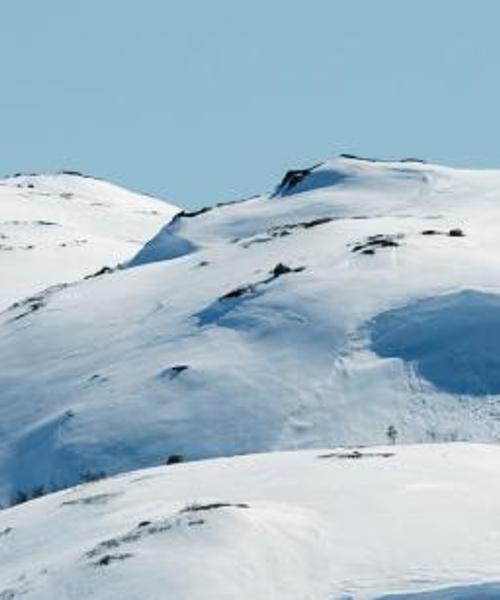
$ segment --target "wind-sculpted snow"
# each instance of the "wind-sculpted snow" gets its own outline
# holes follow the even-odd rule
[[[441,390],[454,394],[479,396],[500,394],[500,295],[469,290],[418,301],[412,304],[380,314],[374,320],[371,332],[373,349],[381,356],[398,358],[415,363],[421,375]]]
[[[158,261],[158,256],[163,260],[171,260],[194,252],[197,248],[194,244],[176,233],[179,229],[180,223],[179,219],[174,219],[171,223],[167,224],[158,235],[146,243],[144,247],[128,262],[127,266],[131,267]]]
[[[380,169],[373,169],[373,164],[383,165],[383,161],[379,161],[352,157],[353,161],[328,161],[309,168],[288,171],[275,192],[275,196],[285,196],[318,190],[340,185],[348,186],[350,184],[356,186],[359,182],[360,175],[368,182],[374,175],[376,179],[375,186],[380,184],[381,174]],[[432,169],[427,172],[425,164],[420,161],[405,160],[396,166],[388,163],[385,169],[385,175],[390,179],[402,182],[406,181],[413,185],[429,183]]]
[[[73,484],[90,476],[115,473],[180,460],[336,444],[500,439],[496,320],[499,268],[500,172],[455,170],[416,162],[382,163],[342,158],[317,167],[346,175],[333,185],[283,195],[277,194],[176,216],[120,270],[93,270],[97,276],[75,283],[29,294],[0,315],[0,503],[5,505],[20,497]],[[54,231],[60,228],[44,224],[40,229]],[[37,214],[36,220],[55,221]]]
[[[498,509],[500,446],[467,444],[435,444],[373,448],[338,448],[244,456],[150,469],[82,485],[0,512],[0,598],[15,600],[103,600],[108,599],[237,600],[496,600],[499,596],[500,513]]]

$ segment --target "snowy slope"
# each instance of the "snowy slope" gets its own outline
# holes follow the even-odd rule
[[[106,265],[113,266],[120,261],[128,259],[178,211],[175,207],[147,196],[130,192],[106,182],[75,174],[62,173],[55,175],[21,175],[0,179],[0,309],[50,286],[78,279],[93,273]]]
[[[498,510],[500,447],[469,444],[438,444],[401,447],[323,450],[245,456],[145,470],[74,488],[0,512],[0,599],[89,600],[153,600],[261,600],[496,600],[500,595],[500,514]]]
[[[54,488],[78,482],[86,471],[111,473],[160,464],[172,453],[191,459],[260,451],[356,443],[385,443],[388,426],[395,426],[400,441],[493,440],[500,439],[500,332],[499,273],[500,172],[457,170],[415,162],[386,163],[340,158],[303,173],[292,173],[274,194],[177,217],[139,251],[126,269],[51,292],[0,314],[0,502],[41,485]]]

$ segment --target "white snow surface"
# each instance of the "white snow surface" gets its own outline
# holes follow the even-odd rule
[[[124,270],[51,291],[0,314],[0,502],[6,504],[18,492],[41,486],[50,489],[77,483],[86,471],[116,473],[163,463],[172,453],[191,459],[332,445],[385,443],[388,425],[396,426],[399,442],[466,440],[497,441],[500,436],[499,380],[500,332],[499,286],[500,260],[500,171],[459,170],[415,162],[384,163],[339,158],[317,167],[291,189],[202,212],[178,216],[136,254]],[[464,236],[447,235],[455,228],[463,229]]]
[[[114,267],[118,262],[128,259],[178,211],[176,207],[148,196],[131,192],[104,181],[75,174],[62,173],[54,175],[20,175],[0,179],[0,311],[15,302],[51,286],[79,279],[95,272],[104,266]]]
[[[226,458],[144,470],[73,488],[0,512],[0,599],[157,600],[165,598],[190,600],[494,600],[499,598],[500,567],[499,446],[463,443],[358,449],[313,450]]]

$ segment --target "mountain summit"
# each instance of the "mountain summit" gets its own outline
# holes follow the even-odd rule
[[[148,196],[131,192],[107,182],[71,171],[50,175],[17,175],[0,179],[0,279],[2,283],[0,290],[0,310],[15,302],[51,286],[78,279],[91,274],[105,266],[111,267],[128,258],[178,211],[176,207]]]

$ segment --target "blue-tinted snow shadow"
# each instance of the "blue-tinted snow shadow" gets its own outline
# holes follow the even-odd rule
[[[420,374],[439,389],[449,393],[477,396],[491,394],[500,394],[500,295],[469,290],[417,301],[406,306],[379,314],[369,325],[372,348],[381,357],[395,357],[415,364]]]
[[[418,593],[400,594],[395,594],[387,595],[377,598],[376,600],[500,600],[500,583],[489,583],[483,584],[464,586],[460,586]]]
[[[193,253],[199,248],[189,240],[175,234],[166,231],[162,231],[155,237],[144,245],[142,249],[125,265],[130,268],[156,262],[171,260]]]
[[[235,298],[221,298],[215,301],[195,315],[198,325],[202,327],[212,324],[216,324],[225,327],[235,327],[239,326],[242,329],[251,328],[254,323],[254,321],[249,314],[245,320],[245,316],[239,312],[240,308],[249,301],[258,297],[263,293],[256,290],[251,290],[244,293],[239,297]],[[239,313],[239,318],[235,319],[230,318],[235,310]]]

